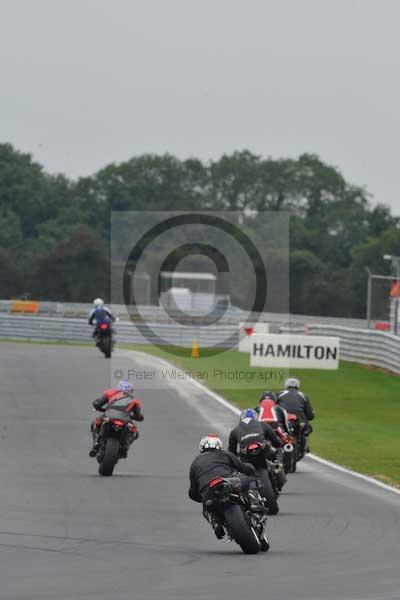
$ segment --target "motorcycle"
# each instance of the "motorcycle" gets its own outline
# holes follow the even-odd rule
[[[283,444],[283,448],[284,452],[283,457],[283,467],[285,473],[292,473],[296,471],[297,455],[297,445],[296,438],[278,427],[275,431],[280,438]]]
[[[128,438],[137,432],[135,425],[130,421],[130,416],[118,411],[111,411],[114,413],[120,413],[116,415],[110,415],[103,417],[98,440],[98,451],[96,457],[99,464],[98,473],[103,476],[111,476],[116,465],[119,459],[127,457],[128,447]]]
[[[112,327],[111,321],[100,324],[97,328],[95,335],[96,345],[99,349],[105,356],[105,358],[110,358],[115,344],[113,337],[114,331]]]
[[[289,413],[289,420],[292,427],[295,440],[295,454],[296,462],[300,461],[305,455],[308,447],[306,423],[300,419],[298,415]]]
[[[235,541],[241,548],[245,554],[255,554],[261,551],[266,552],[270,547],[268,539],[266,535],[266,515],[257,513],[250,510],[249,502],[246,496],[242,491],[241,481],[239,477],[233,477],[225,478],[217,477],[208,484],[207,499],[204,505],[206,510],[210,510],[218,514],[230,541]]]
[[[287,423],[284,426],[281,422],[280,424],[275,401],[268,399],[264,399],[260,406],[259,421],[268,423],[272,427],[274,431],[280,438],[283,444],[284,453],[283,458],[284,473],[296,472],[296,440],[289,430],[291,424]]]
[[[261,483],[261,487],[260,494],[265,498],[265,502],[271,515],[275,515],[279,513],[279,508],[277,500],[284,482],[280,484],[278,472],[281,471],[281,467],[277,464],[263,458],[263,455],[267,447],[267,443],[254,442],[242,448],[240,452],[243,457],[244,462],[246,462],[246,456],[251,459],[247,462],[254,464],[256,471],[256,475]]]

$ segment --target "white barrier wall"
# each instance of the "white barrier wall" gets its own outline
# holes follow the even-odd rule
[[[296,368],[311,369],[328,369],[333,370],[338,368],[339,364],[339,338],[335,337],[327,337],[306,335],[270,334],[256,334],[251,337],[250,362],[250,366]]]

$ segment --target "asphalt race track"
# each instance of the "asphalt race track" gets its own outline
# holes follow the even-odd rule
[[[188,469],[202,435],[234,424],[236,417],[188,382],[181,382],[162,391],[138,390],[144,404],[145,422],[139,425],[142,434],[126,462],[121,460],[112,479],[97,476],[96,462],[88,457],[89,440],[88,425],[93,414],[90,403],[110,382],[110,365],[95,348],[31,345],[0,343],[1,422],[0,431],[0,599],[12,600],[237,600],[246,598],[280,600],[398,600],[400,596],[400,496],[308,460],[300,465],[298,474],[291,475],[280,502],[281,514],[269,519],[271,550],[266,554],[245,557],[236,544],[217,541],[201,514],[200,507],[187,498]],[[152,359],[120,353],[117,362],[126,368],[151,363]]]

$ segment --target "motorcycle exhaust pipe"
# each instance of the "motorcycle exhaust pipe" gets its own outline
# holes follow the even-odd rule
[[[284,451],[287,453],[289,453],[293,452],[294,448],[293,444],[289,443],[286,443],[284,446]]]
[[[282,469],[281,465],[275,463],[273,466],[273,472],[276,474],[280,473]]]

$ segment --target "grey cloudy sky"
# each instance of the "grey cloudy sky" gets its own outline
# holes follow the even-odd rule
[[[170,152],[182,158],[194,156],[207,160],[245,147],[262,156],[295,157],[304,152],[316,152],[326,161],[339,167],[349,181],[367,187],[376,202],[388,203],[400,214],[399,178],[400,114],[400,1],[391,0],[0,0],[0,140],[13,143],[18,149],[28,151],[51,172],[63,172],[73,177],[92,173],[109,162],[118,162],[145,152]]]

